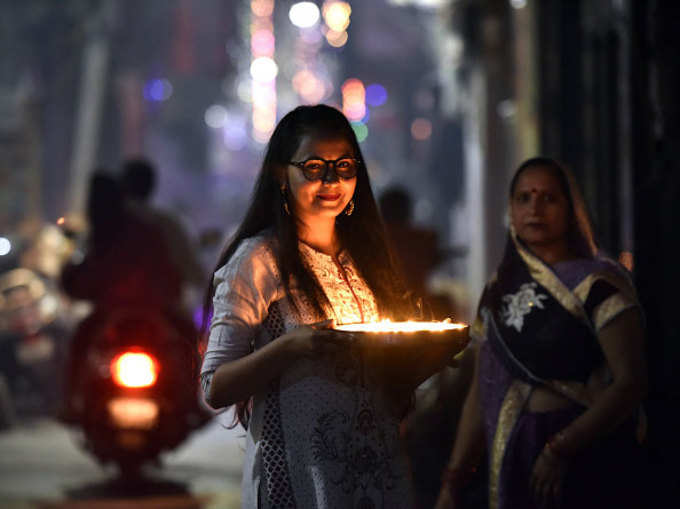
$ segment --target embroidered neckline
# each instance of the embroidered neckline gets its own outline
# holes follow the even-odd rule
[[[345,248],[341,248],[337,254],[338,255],[330,255],[318,250],[300,239],[298,239],[298,243],[300,247],[302,247],[304,251],[314,257],[318,257],[320,258],[329,260],[331,262],[337,261],[343,264],[347,262],[349,255]]]

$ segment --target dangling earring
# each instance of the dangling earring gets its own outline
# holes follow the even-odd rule
[[[355,200],[351,199],[345,211],[345,213],[347,216],[351,216],[354,211],[355,207],[354,201]]]
[[[280,187],[280,189],[283,201],[283,208],[286,214],[290,216],[290,212],[287,200],[286,191],[286,187],[285,185]]]

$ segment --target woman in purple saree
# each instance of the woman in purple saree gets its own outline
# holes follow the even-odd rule
[[[475,341],[469,353],[476,356],[476,374],[466,401],[449,465],[445,472],[437,509],[461,507],[459,494],[486,449],[489,468],[489,507],[495,509],[641,507],[640,441],[644,432],[643,416],[637,412],[646,391],[647,380],[641,310],[628,274],[615,262],[597,254],[584,207],[568,173],[556,162],[547,158],[533,158],[519,166],[510,188],[511,228],[503,260],[484,290],[479,306],[479,314],[471,332]]]

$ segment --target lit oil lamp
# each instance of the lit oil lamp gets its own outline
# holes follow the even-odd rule
[[[394,322],[388,319],[377,322],[344,324],[338,325],[334,329],[349,332],[384,333],[402,333],[425,332],[440,332],[460,330],[465,329],[467,325],[460,323],[453,323],[449,320],[439,321],[410,321]]]
[[[453,323],[448,319],[444,321],[413,321],[393,322],[389,320],[367,323],[340,324],[335,326],[335,330],[350,334],[363,352],[367,360],[382,372],[388,379],[397,383],[404,383],[415,387],[420,383],[453,362],[455,356],[463,351],[469,342],[469,329],[466,324]]]

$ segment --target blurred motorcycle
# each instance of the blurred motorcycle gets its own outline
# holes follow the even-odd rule
[[[52,415],[60,405],[62,368],[68,334],[58,318],[60,313],[59,296],[33,271],[23,268],[17,268],[0,275],[0,378],[3,389],[0,395],[0,427],[10,426],[17,419]]]
[[[160,453],[178,446],[188,435],[207,421],[212,414],[199,403],[195,373],[197,360],[197,353],[172,317],[139,309],[122,308],[93,314],[81,324],[74,339],[67,384],[68,420],[83,431],[83,446],[103,464],[114,462],[124,477],[132,478],[139,475],[141,466],[151,461],[157,464]]]

